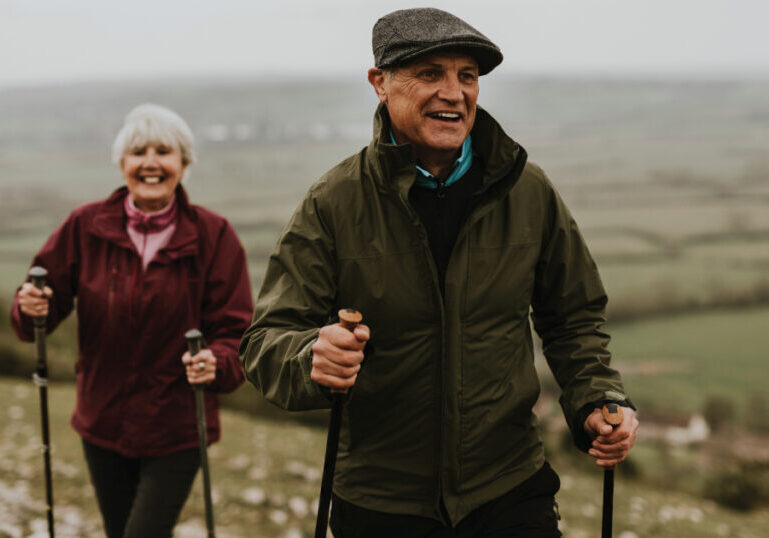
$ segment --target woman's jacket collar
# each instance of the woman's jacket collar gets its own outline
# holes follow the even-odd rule
[[[128,249],[135,249],[126,231],[126,214],[123,206],[125,198],[128,194],[128,189],[124,186],[115,190],[101,205],[100,210],[86,226],[89,233]],[[156,256],[159,259],[167,258],[172,259],[190,255],[196,255],[198,251],[198,229],[196,224],[198,217],[190,204],[186,192],[182,186],[178,185],[175,192],[176,201],[179,205],[177,227],[169,242]]]

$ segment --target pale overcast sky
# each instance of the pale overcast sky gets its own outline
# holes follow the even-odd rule
[[[769,2],[758,0],[459,0],[435,2],[384,0],[227,0],[200,2],[188,0],[0,0],[0,86],[67,83],[83,80],[186,75],[226,76],[323,75],[361,75],[373,63],[369,36],[376,19],[394,9],[430,5],[456,13],[500,45],[506,59],[499,71],[505,73],[634,76],[732,77],[769,78]]]

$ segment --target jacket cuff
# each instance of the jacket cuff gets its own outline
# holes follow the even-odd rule
[[[310,378],[310,374],[312,366],[312,346],[317,339],[313,339],[300,353],[300,362],[303,372],[306,372],[305,377],[305,381],[315,385],[329,402],[333,402],[333,395],[330,388],[319,384],[315,382]],[[364,358],[359,373],[362,371],[366,363],[374,353],[374,346],[373,342],[369,340],[364,349]]]
[[[318,338],[314,338],[309,342],[308,342],[298,355],[299,362],[305,384],[311,392],[322,395],[329,403],[332,402],[332,395],[330,389],[317,383],[311,379],[312,361],[312,346]]]
[[[207,346],[217,359],[216,376],[214,380],[206,386],[206,390],[217,393],[228,393],[233,391],[239,387],[245,379],[245,375],[239,362],[236,354],[234,360],[231,357],[234,353],[225,345],[214,343]]]

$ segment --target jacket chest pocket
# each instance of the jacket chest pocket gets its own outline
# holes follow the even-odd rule
[[[423,252],[418,250],[347,259],[340,262],[338,307],[354,307],[363,313],[365,323],[371,327],[377,341],[388,342],[399,342],[407,329],[436,323],[438,319],[437,301],[434,283],[429,263]]]
[[[468,248],[467,284],[465,296],[465,319],[470,322],[476,319],[520,320],[527,315],[531,301],[539,250],[539,243],[531,238],[496,246],[472,246]]]

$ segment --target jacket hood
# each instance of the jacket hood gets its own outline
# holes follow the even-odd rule
[[[373,136],[366,153],[367,166],[371,167],[377,172],[371,175],[381,179],[380,187],[395,190],[405,196],[413,184],[416,176],[414,171],[417,161],[413,146],[409,144],[395,145],[390,140],[391,122],[386,105],[380,102],[374,115]],[[473,150],[477,152],[485,164],[482,191],[486,190],[509,175],[514,168],[522,170],[526,160],[526,151],[507,135],[495,119],[481,107],[477,105],[475,122],[471,130],[473,141]]]

